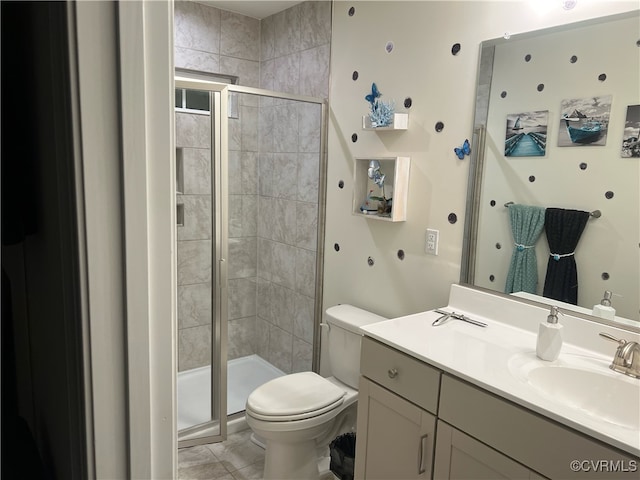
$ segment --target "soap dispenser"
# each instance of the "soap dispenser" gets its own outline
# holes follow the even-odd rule
[[[562,336],[561,334],[563,326],[558,323],[559,306],[552,306],[546,322],[540,323],[537,341],[536,353],[539,358],[546,361],[554,361],[558,358],[562,345]]]
[[[599,304],[594,305],[593,310],[593,315],[602,318],[610,320],[615,320],[615,308],[612,307],[611,299],[612,295],[611,291],[605,290],[603,298]]]

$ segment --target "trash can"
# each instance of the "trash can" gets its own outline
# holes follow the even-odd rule
[[[354,476],[355,457],[356,433],[346,433],[335,438],[330,444],[330,470],[341,480],[353,480]]]

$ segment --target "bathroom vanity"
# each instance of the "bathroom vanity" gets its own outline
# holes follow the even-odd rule
[[[640,336],[636,333],[566,315],[561,317],[565,340],[560,356],[556,362],[544,362],[535,355],[537,325],[547,317],[547,309],[474,289],[453,284],[448,309],[488,324],[483,327],[452,319],[435,328],[432,324],[441,314],[430,311],[365,326],[362,350],[355,477],[368,479],[409,478],[638,478],[640,470],[640,380],[609,370],[616,349],[615,345],[599,337],[600,332],[638,342]]]

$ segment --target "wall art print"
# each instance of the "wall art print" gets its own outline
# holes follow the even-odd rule
[[[546,152],[547,133],[548,125],[548,110],[543,111],[534,111],[507,115],[505,141],[505,156],[510,157],[521,157],[544,156]]]
[[[606,144],[612,99],[612,95],[565,100],[561,101],[558,141],[558,146],[563,147],[586,146],[602,146]]]
[[[627,107],[627,112],[623,137],[621,155],[624,158],[628,158],[632,157],[636,158],[640,158],[640,105],[631,105]]]

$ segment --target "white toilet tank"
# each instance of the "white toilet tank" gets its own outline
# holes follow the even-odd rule
[[[362,333],[359,327],[388,319],[378,315],[347,304],[329,307],[326,311],[326,321],[329,325],[328,338],[328,346],[329,364],[331,375],[347,385],[357,390],[360,371],[360,358]]]

